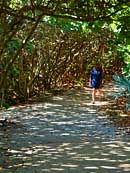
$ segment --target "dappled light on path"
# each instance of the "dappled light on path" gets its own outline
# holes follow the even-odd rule
[[[0,172],[19,173],[66,173],[121,173],[130,172],[130,159],[129,155],[130,151],[130,143],[129,134],[123,129],[117,129],[111,121],[104,116],[99,116],[97,112],[100,106],[109,104],[109,89],[108,91],[104,89],[104,98],[101,102],[97,101],[94,105],[90,102],[91,94],[89,89],[83,89],[79,90],[70,90],[69,92],[49,98],[46,102],[37,104],[14,107],[9,109],[0,116],[10,117],[17,120],[20,123],[15,126],[4,128],[0,126]]]

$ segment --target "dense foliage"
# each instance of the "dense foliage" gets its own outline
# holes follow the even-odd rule
[[[87,1],[83,0],[77,1],[79,0],[39,0],[35,1],[29,0],[10,0],[6,1],[2,0],[0,3],[0,56],[0,69],[1,73],[0,84],[1,105],[12,104],[13,100],[25,101],[30,97],[44,93],[44,91],[52,88],[65,86],[63,85],[85,84],[88,79],[89,71],[95,63],[99,62],[103,67],[105,72],[105,76],[113,75],[115,72],[119,73],[123,64],[129,62],[130,26],[130,0],[91,0]],[[123,70],[127,77],[129,72],[129,65],[126,65]]]

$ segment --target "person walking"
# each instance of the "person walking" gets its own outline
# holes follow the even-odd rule
[[[93,105],[95,102],[95,98],[97,90],[98,91],[99,99],[100,100],[101,100],[102,90],[101,91],[102,86],[103,72],[101,66],[97,65],[91,70],[90,75],[89,84],[92,88],[92,101]]]

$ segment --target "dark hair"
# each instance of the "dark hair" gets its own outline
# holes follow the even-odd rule
[[[96,70],[102,70],[102,67],[100,65],[96,64],[95,67]]]

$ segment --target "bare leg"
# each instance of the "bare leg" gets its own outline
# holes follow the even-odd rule
[[[100,87],[98,90],[99,99],[101,102],[102,91]]]
[[[92,103],[95,103],[95,97],[96,91],[94,87],[92,90]]]

